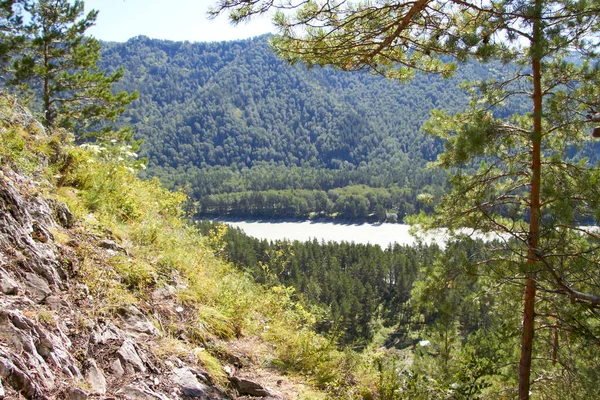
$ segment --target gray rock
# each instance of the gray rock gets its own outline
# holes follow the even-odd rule
[[[4,380],[5,384],[11,387],[16,391],[20,393],[27,398],[43,398],[41,389],[36,383],[36,379],[29,374],[20,366],[15,365],[12,361],[0,355],[0,375]]]
[[[67,205],[61,202],[56,201],[52,204],[56,221],[63,227],[68,229],[73,227],[74,223],[74,216],[70,211]]]
[[[48,243],[49,241],[54,239],[52,234],[46,229],[44,225],[37,221],[33,221],[32,226],[32,238],[38,242],[43,243]]]
[[[14,295],[18,294],[19,286],[17,282],[11,278],[7,272],[4,269],[0,268],[0,292],[7,295]]]
[[[92,339],[93,343],[98,344],[105,344],[111,341],[119,341],[123,340],[123,334],[120,329],[111,323],[105,324],[100,322],[95,328],[92,335]]]
[[[143,313],[133,306],[124,307],[118,310],[120,314],[125,326],[124,326],[126,330],[133,331],[139,333],[147,334],[153,336],[161,336],[158,330],[146,317]]]
[[[38,334],[39,334],[39,338],[36,343],[36,349],[39,355],[45,358],[49,357],[54,349],[54,345],[52,341],[47,337],[45,336],[43,331],[39,331]]]
[[[178,385],[179,385],[184,395],[190,397],[202,398],[207,396],[209,389],[206,385],[200,383],[196,375],[193,371],[186,367],[182,368],[177,368],[173,370],[171,377],[172,381]]]
[[[62,287],[62,280],[59,273],[60,265],[58,258],[51,243],[45,243],[53,238],[48,228],[53,225],[52,213],[47,201],[40,196],[32,195],[23,196],[19,191],[22,185],[26,185],[27,179],[11,171],[6,171],[8,179],[0,180],[0,243],[3,249],[9,250],[5,255],[8,261],[20,267],[25,271],[32,271],[45,278],[48,283]]]
[[[27,273],[25,278],[25,282],[29,290],[30,290],[35,301],[42,303],[52,292],[46,280],[41,278],[37,275],[32,273]]]
[[[104,249],[116,251],[126,253],[125,249],[117,243],[115,241],[107,239],[103,239],[98,243],[98,247],[104,248]]]
[[[68,400],[87,400],[90,396],[82,390],[77,388],[70,388],[68,394]]]
[[[11,365],[12,367],[5,366],[6,370],[14,371],[13,375],[21,386],[25,383],[30,375],[36,377],[35,380],[40,385],[50,390],[54,388],[56,377],[52,369],[43,357],[48,357],[54,347],[54,345],[46,332],[37,325],[35,321],[27,318],[17,311],[12,311],[0,310],[0,342],[8,344],[12,351],[7,354],[5,365]],[[2,347],[0,347],[0,356],[2,356]],[[0,376],[6,376],[0,373]],[[9,380],[8,383],[12,385]]]
[[[246,395],[258,397],[266,397],[271,395],[264,387],[257,383],[247,379],[243,378],[234,377],[230,377],[229,379],[233,386],[237,391],[242,396]]]
[[[67,307],[69,303],[65,303],[59,296],[51,295],[52,296],[48,296],[45,300],[45,304],[49,306],[51,310],[56,311],[60,311],[62,305],[63,306]]]
[[[177,290],[177,288],[171,285],[167,284],[154,290],[152,293],[152,298],[157,301],[171,298],[176,294]]]
[[[146,385],[140,383],[136,385],[127,385],[121,388],[116,393],[120,395],[126,396],[127,399],[136,400],[170,400],[165,396],[155,392],[146,387]]]
[[[48,201],[38,192],[28,198],[29,213],[33,219],[32,225],[37,225],[42,229],[47,231],[46,226],[54,226],[55,224],[51,207]],[[49,232],[47,232],[50,236],[50,238],[54,238]],[[37,227],[33,226],[34,231]]]
[[[189,368],[196,377],[203,383],[209,385],[214,386],[214,382],[212,378],[206,371],[200,370],[196,368],[191,368],[192,367]]]
[[[113,373],[114,374],[120,377],[121,375],[122,377],[125,373],[125,370],[124,370],[120,360],[121,359],[117,358],[111,363],[110,368]]]
[[[137,371],[142,372],[146,372],[146,368],[137,351],[134,343],[130,339],[126,339],[121,347],[117,352],[123,365],[124,363],[127,369],[128,366],[132,367],[133,371],[126,371],[131,372]]]
[[[107,389],[107,384],[106,379],[101,369],[97,365],[95,360],[91,359],[88,366],[86,373],[86,380],[92,391],[97,394],[105,394]]]
[[[4,398],[6,395],[5,390],[2,384],[2,380],[0,377],[0,399],[4,399]]]

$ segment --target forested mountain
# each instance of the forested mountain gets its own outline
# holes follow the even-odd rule
[[[502,73],[500,65],[463,64],[454,78],[447,80],[437,76],[420,76],[405,85],[363,72],[346,73],[327,68],[306,69],[303,65],[290,66],[270,52],[267,36],[242,41],[210,43],[171,42],[139,36],[124,43],[104,43],[101,67],[111,70],[124,66],[125,76],[116,87],[120,90],[139,90],[140,98],[129,107],[121,122],[134,126],[138,138],[144,139],[142,154],[150,159],[147,176],[159,176],[168,187],[186,187],[196,199],[201,199],[200,211],[206,214],[250,215],[264,217],[306,217],[311,211],[324,215],[337,215],[349,219],[384,218],[392,212],[401,217],[422,207],[415,197],[422,192],[434,194],[443,188],[445,179],[441,172],[424,170],[426,162],[434,159],[442,149],[442,144],[421,132],[420,128],[433,108],[457,111],[466,104],[466,95],[457,87],[466,79],[483,79]],[[327,191],[358,184],[388,190],[391,198],[393,190],[405,193],[396,202],[378,203],[360,193],[353,193],[350,203]],[[309,198],[306,206],[294,190],[309,189],[318,197],[327,197],[328,203],[320,208],[311,207],[317,200]],[[255,198],[241,192],[263,192]]]

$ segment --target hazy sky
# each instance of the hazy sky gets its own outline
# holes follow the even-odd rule
[[[98,10],[99,14],[95,25],[86,32],[100,40],[123,42],[134,36],[145,35],[154,38],[181,41],[185,40],[194,41],[217,41],[243,39],[271,32],[273,28],[269,18],[263,18],[255,20],[250,23],[243,23],[235,27],[228,22],[226,15],[222,15],[214,20],[208,20],[206,15],[209,7],[216,3],[216,0],[84,0],[86,13],[92,9]]]

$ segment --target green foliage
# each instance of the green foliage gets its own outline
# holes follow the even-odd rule
[[[194,349],[194,353],[198,358],[202,364],[214,379],[219,383],[224,385],[228,382],[227,375],[220,361],[209,352],[204,349],[198,348]]]
[[[529,278],[542,293],[557,293],[551,296],[538,295],[536,305],[536,325],[543,327],[553,325],[556,329],[540,328],[535,334],[537,348],[533,354],[533,380],[551,376],[550,381],[562,382],[562,374],[574,374],[573,379],[582,387],[589,385],[587,375],[574,372],[575,363],[551,364],[543,360],[560,357],[558,347],[553,341],[553,335],[560,336],[559,330],[575,330],[583,341],[589,335],[598,336],[596,316],[580,314],[567,304],[580,303],[579,308],[598,307],[600,288],[588,279],[592,270],[597,270],[600,260],[595,256],[598,243],[597,234],[582,229],[580,225],[597,222],[599,192],[595,180],[599,172],[597,166],[584,159],[572,156],[572,149],[592,145],[587,138],[589,126],[581,116],[588,107],[597,107],[599,74],[591,70],[586,61],[577,64],[566,61],[566,50],[556,50],[544,56],[541,71],[543,92],[539,92],[544,112],[502,119],[493,115],[497,99],[511,95],[511,89],[499,90],[503,83],[486,83],[479,86],[480,98],[474,99],[466,112],[451,116],[441,113],[435,115],[429,128],[432,132],[448,139],[445,153],[439,156],[438,165],[460,171],[452,179],[453,189],[437,208],[437,214],[428,221],[436,226],[467,227],[487,232],[500,231],[512,239],[491,251],[488,258],[493,278],[500,283],[514,283]],[[466,174],[463,170],[475,161],[481,163],[475,172]],[[574,87],[557,83],[562,78],[578,82]],[[517,77],[514,84],[527,85]],[[574,315],[581,315],[576,322],[570,317]],[[530,133],[537,128],[539,133]]]
[[[198,216],[213,216],[241,218],[273,218],[330,219],[360,221],[378,221],[383,222],[395,218],[393,222],[397,222],[397,215],[403,216],[419,209],[432,210],[431,202],[425,204],[421,207],[415,207],[416,200],[413,190],[406,188],[402,189],[394,185],[387,188],[373,188],[363,185],[353,185],[327,191],[295,189],[289,190],[245,191],[203,196],[198,203]],[[429,187],[425,190],[432,190],[437,196],[441,196],[441,188],[436,190]],[[426,194],[433,198],[433,194]]]
[[[424,265],[411,293],[411,304],[419,321],[419,335],[428,341],[415,349],[415,361],[407,373],[414,390],[440,397],[450,395],[454,398],[497,398],[505,395],[503,386],[508,382],[514,384],[514,371],[510,366],[518,345],[516,341],[519,323],[518,314],[514,313],[514,307],[518,307],[520,299],[513,288],[505,288],[504,293],[475,266],[483,261],[490,247],[498,246],[499,242],[486,245],[464,238],[449,244],[443,255],[430,265]]]
[[[2,131],[1,135],[3,144],[1,158],[2,164],[14,162],[21,164],[23,164],[22,162],[18,162],[21,160],[21,156],[24,152],[26,144],[26,140],[21,133],[14,129],[8,129]]]
[[[141,207],[145,202],[136,195],[143,185],[150,196],[164,194],[165,196],[154,208],[159,213],[175,212],[179,204],[184,198],[182,194],[169,194],[161,189],[157,180],[142,184],[135,176],[137,169],[143,166],[136,159],[136,155],[130,145],[84,145],[79,147],[71,147],[64,155],[62,160],[60,184],[65,185],[70,185],[83,190],[86,206],[92,210],[112,215],[121,220],[139,220],[145,210]]]
[[[63,138],[61,134],[53,136],[47,136],[44,131],[43,127],[29,116],[28,112],[17,103],[16,99],[0,90],[0,141],[2,145],[0,148],[0,164],[3,165],[17,167],[27,173],[31,173],[35,170],[41,170],[44,168],[39,164],[39,159],[54,155],[56,146]]]
[[[123,70],[118,70],[109,76],[98,68],[97,63],[100,56],[100,43],[95,39],[84,35],[86,30],[93,25],[97,16],[97,10],[84,15],[84,5],[82,1],[69,2],[65,0],[57,1],[40,0],[26,4],[26,22],[13,29],[14,32],[3,34],[9,37],[7,55],[13,58],[7,68],[10,73],[7,83],[25,91],[42,93],[42,110],[46,126],[50,128],[63,127],[75,131],[78,135],[89,134],[90,129],[101,129],[103,136],[116,134],[111,128],[105,125],[105,121],[113,121],[124,111],[124,107],[137,97],[137,92],[130,94],[124,92],[113,94],[111,87],[123,77]],[[120,130],[117,135],[120,139],[128,140],[132,133],[127,130]],[[15,44],[18,40],[20,47]]]
[[[24,41],[23,35],[19,34],[23,23],[22,12],[22,7],[26,2],[22,0],[2,0],[0,3],[0,79],[5,81],[6,77],[4,75],[7,71],[13,54],[20,49]]]
[[[227,382],[219,358],[227,357],[222,342],[244,336],[270,349],[268,366],[280,368],[282,373],[302,374],[305,385],[323,388],[319,393],[309,389],[303,398],[325,398],[323,390],[328,390],[333,398],[355,398],[358,376],[355,370],[362,359],[350,350],[340,352],[332,341],[316,333],[314,327],[323,313],[302,303],[293,289],[281,286],[267,287],[258,285],[246,274],[238,271],[229,263],[214,256],[221,250],[218,230],[214,239],[204,237],[183,218],[182,206],[187,196],[165,190],[156,180],[142,181],[135,177],[135,171],[143,166],[129,147],[115,144],[73,145],[73,136],[57,128],[50,136],[45,136],[30,115],[15,107],[13,98],[0,96],[0,153],[4,169],[17,169],[21,160],[42,160],[43,168],[38,165],[33,171],[35,180],[45,182],[49,195],[68,204],[76,219],[76,227],[68,230],[56,225],[56,238],[63,244],[68,243],[77,256],[68,267],[69,278],[82,286],[81,308],[86,316],[79,321],[76,329],[91,329],[96,318],[110,319],[130,305],[147,310],[149,296],[158,288],[169,294],[173,307],[158,307],[148,311],[148,317],[164,335],[155,343],[148,343],[148,349],[159,355],[185,355],[190,362],[195,361],[211,372],[217,382]],[[124,249],[115,252],[101,249],[98,242],[104,237],[119,243]],[[282,249],[272,252],[269,268],[285,261],[287,253]],[[34,196],[38,186],[28,185]],[[47,153],[39,153],[38,147],[47,149]],[[291,356],[301,361],[296,365]],[[360,390],[368,393],[369,387]]]
[[[354,374],[359,372],[359,365],[362,361],[359,355],[351,351],[339,351],[335,341],[322,336],[315,332],[312,327],[317,321],[313,313],[309,311],[296,299],[294,287],[275,286],[263,294],[264,298],[265,314],[267,318],[263,336],[268,340],[276,345],[277,358],[273,360],[274,366],[312,377],[317,387],[326,390],[335,398],[349,397],[357,388],[357,383],[354,379]]]
[[[210,209],[214,201],[235,215],[286,218],[292,216],[305,218],[311,212],[319,213],[320,208],[302,190],[325,192],[335,189],[360,185],[387,189],[389,193],[407,190],[407,194],[392,205],[386,205],[383,199],[370,199],[366,217],[362,200],[353,199],[343,219],[372,220],[379,204],[379,221],[385,212],[401,217],[428,208],[414,199],[416,193],[431,192],[437,199],[445,186],[445,174],[424,168],[442,149],[441,143],[423,134],[420,129],[432,109],[443,109],[451,113],[461,110],[466,103],[466,96],[458,83],[474,76],[487,79],[502,72],[500,64],[485,67],[475,63],[465,64],[450,83],[437,77],[417,76],[414,81],[403,85],[361,72],[346,74],[327,68],[307,69],[301,66],[291,67],[273,55],[268,46],[268,37],[225,43],[179,43],[139,37],[124,43],[105,43],[100,66],[110,71],[122,65],[125,70],[123,80],[114,86],[119,90],[140,90],[140,98],[121,116],[120,123],[134,126],[139,139],[145,139],[140,152],[151,161],[143,176],[158,176],[169,188],[183,188],[196,200],[205,201],[203,215],[211,215],[217,212]],[[249,191],[269,192],[286,205],[272,209],[262,206],[259,199],[250,196]],[[516,101],[509,112],[519,111],[519,105]]]
[[[453,189],[439,204],[428,226],[476,229],[485,232],[499,231],[507,236],[506,244],[490,252],[488,262],[497,273],[491,275],[498,284],[525,283],[518,393],[519,399],[529,399],[531,383],[548,376],[543,359],[534,361],[533,341],[535,334],[542,338],[538,351],[548,351],[541,333],[536,333],[536,320],[547,325],[546,314],[563,321],[555,328],[596,333],[597,316],[582,318],[575,327],[570,324],[556,296],[545,296],[550,293],[562,296],[565,303],[583,302],[583,307],[597,308],[600,304],[600,288],[591,277],[600,264],[596,254],[598,235],[578,227],[582,220],[592,221],[598,214],[600,192],[594,183],[599,169],[585,160],[576,161],[567,153],[585,141],[591,120],[587,113],[595,114],[598,109],[600,70],[597,65],[600,25],[600,4],[596,1],[535,0],[529,3],[501,1],[483,3],[466,1],[438,1],[351,3],[286,2],[229,0],[219,2],[213,14],[227,11],[235,23],[272,9],[279,10],[273,20],[281,35],[272,40],[277,52],[292,63],[300,61],[310,65],[331,65],[344,70],[368,68],[390,78],[403,80],[414,76],[417,69],[449,76],[457,70],[454,62],[464,63],[470,60],[513,62],[503,75],[472,85],[470,108],[462,113],[435,112],[428,129],[446,141],[446,151],[438,157],[438,165],[453,170]],[[525,95],[529,97],[528,112],[512,115],[504,113],[503,106],[509,99],[521,99]],[[442,323],[446,333],[452,330],[452,324]],[[554,371],[570,370],[571,365],[563,365]],[[293,8],[294,12],[281,12]]]
[[[335,343],[316,333],[314,327],[324,313],[302,303],[293,288],[281,286],[263,287],[254,283],[250,276],[237,270],[231,264],[214,257],[228,247],[223,244],[223,230],[215,229],[212,236],[204,236],[182,219],[183,194],[170,192],[162,188],[156,180],[142,181],[135,177],[136,159],[123,157],[125,146],[86,145],[66,148],[57,168],[61,173],[59,194],[82,221],[84,228],[98,233],[109,229],[126,247],[128,256],[118,255],[107,260],[98,268],[92,248],[82,249],[80,256],[84,261],[76,276],[86,282],[91,294],[103,306],[93,311],[97,315],[106,315],[146,298],[156,288],[171,284],[174,279],[180,284],[174,298],[184,311],[179,314],[154,315],[167,338],[164,344],[166,353],[193,352],[204,367],[215,373],[215,380],[223,379],[217,342],[243,336],[257,336],[274,345],[270,366],[289,373],[305,375],[318,387],[340,396],[353,391],[356,383],[348,378],[361,360],[355,353],[339,351]],[[279,272],[276,266],[285,263],[288,252],[280,249],[272,252],[268,265],[273,273]],[[188,344],[173,343],[173,338],[183,337],[187,338]]]
[[[155,270],[152,266],[140,260],[133,260],[126,258],[119,259],[112,259],[113,265],[116,271],[121,277],[122,282],[129,291],[136,291],[141,293],[145,290],[150,287],[156,282],[157,278]]]
[[[124,115],[124,123],[132,123],[145,143],[144,151],[152,160],[152,167],[180,170],[184,167],[228,166],[235,163],[239,169],[256,166],[263,162],[273,165],[316,167],[331,169],[352,169],[376,159],[382,160],[390,157],[420,161],[434,158],[441,146],[420,133],[419,127],[426,119],[430,108],[441,106],[450,111],[459,109],[466,99],[457,86],[444,85],[443,81],[424,78],[413,86],[390,85],[382,79],[364,74],[344,75],[329,69],[306,70],[300,67],[291,68],[271,54],[267,37],[227,43],[184,43],[154,40],[139,36],[125,43],[106,43],[101,62],[103,67],[110,70],[122,65],[126,72],[119,89],[141,88],[140,97]],[[476,65],[471,65],[463,73],[487,73]],[[411,102],[421,100],[422,108],[414,109]]]
[[[241,269],[249,272],[257,282],[273,285],[281,284],[292,287],[308,302],[327,310],[317,325],[318,329],[334,337],[336,342],[364,348],[377,332],[376,320],[385,326],[403,330],[398,325],[408,324],[411,317],[409,302],[413,281],[419,276],[419,265],[433,263],[441,250],[436,246],[425,246],[413,247],[396,245],[382,250],[379,246],[344,243],[295,242],[291,243],[285,241],[270,243],[249,237],[237,229],[228,229],[219,235],[218,249],[229,260]],[[209,233],[215,231],[215,223],[204,221],[196,224],[202,232]],[[407,339],[406,333],[396,332],[403,345]],[[220,230],[224,226],[216,224]]]

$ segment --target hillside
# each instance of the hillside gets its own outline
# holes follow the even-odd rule
[[[127,145],[75,145],[72,134],[60,129],[50,133],[12,98],[0,92],[0,398],[41,400],[132,399],[246,399],[257,398],[289,400],[418,398],[422,393],[441,393],[451,387],[469,393],[481,375],[438,380],[438,346],[427,349],[419,344],[423,337],[437,338],[439,313],[426,308],[431,300],[427,269],[441,254],[434,248],[395,248],[385,252],[374,246],[262,243],[216,225],[205,236],[185,219],[181,207],[185,196],[162,189],[156,180],[143,181],[136,178],[137,159]],[[498,314],[491,299],[464,301],[464,293],[479,293],[479,284],[468,279],[468,286],[452,298],[452,309],[468,334],[476,334],[482,319],[490,327]],[[468,346],[465,354],[459,348],[449,365],[462,373],[472,367],[461,362],[470,355]],[[449,261],[466,251],[475,257],[478,247],[468,243],[448,250]],[[513,346],[511,341],[500,341],[489,346]],[[441,297],[451,288],[444,284]]]
[[[516,311],[522,298],[519,285],[497,285],[478,261],[487,259],[489,246],[466,238],[449,245],[444,251],[431,247],[381,249],[375,246],[256,241],[221,225],[203,227],[205,234],[185,219],[181,208],[185,195],[164,190],[156,180],[142,181],[134,176],[139,165],[127,144],[75,146],[73,136],[60,128],[49,134],[14,98],[1,94],[0,103],[0,399],[58,399],[244,399],[381,399],[514,398],[521,318]],[[536,373],[548,379],[534,389],[541,398],[595,398],[598,380],[597,317],[590,308],[571,303],[563,304],[566,330],[557,331],[551,323],[537,334],[541,338]]]
[[[426,162],[434,160],[443,145],[420,131],[421,126],[433,108],[455,112],[465,105],[466,97],[458,84],[467,79],[484,79],[503,72],[499,65],[484,66],[474,63],[462,64],[458,74],[449,81],[436,76],[417,76],[415,80],[402,84],[363,72],[347,73],[325,68],[308,70],[300,65],[290,66],[272,55],[265,36],[243,41],[211,43],[172,42],[138,37],[123,43],[104,43],[101,67],[111,70],[123,65],[126,77],[115,87],[119,90],[139,90],[140,97],[123,116],[122,122],[132,125],[144,143],[140,152],[150,160],[147,176],[159,176],[168,187],[184,187],[197,199],[206,199],[201,205],[205,214],[266,217],[305,217],[311,212],[323,215],[337,214],[347,219],[365,219],[379,208],[380,221],[390,212],[403,216],[419,210],[423,205],[415,199],[420,192],[438,194],[445,184],[443,173],[424,169]],[[349,193],[355,197],[351,211],[329,191],[355,185],[384,189],[391,200],[378,200],[363,193]],[[318,190],[318,194],[303,195],[291,190]],[[319,207],[315,196],[326,197],[329,203]],[[261,192],[262,201],[251,197],[248,192]],[[244,193],[236,196],[217,196],[224,193]],[[393,190],[404,190],[401,196],[393,195]],[[502,112],[511,113],[517,109],[510,107]],[[301,197],[307,198],[307,206],[302,205]]]
[[[131,153],[127,147],[74,146],[72,135],[60,129],[51,134],[11,97],[0,94],[0,399],[55,399],[245,399],[249,396],[273,399],[319,399],[369,389],[358,382],[347,359],[358,355],[338,351],[312,329],[316,319],[295,297],[292,290],[279,286],[260,286],[216,256],[222,245],[219,236],[202,236],[182,218],[180,206],[184,196],[161,189],[156,181],[144,182],[135,178]]]

